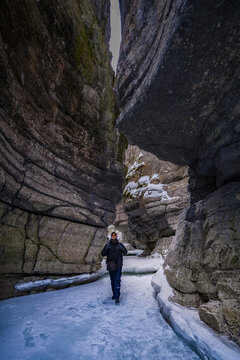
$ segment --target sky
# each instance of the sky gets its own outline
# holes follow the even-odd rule
[[[114,70],[115,72],[116,70],[119,53],[119,49],[121,40],[121,29],[120,12],[119,7],[118,0],[111,0],[111,32],[110,47],[110,51],[111,51],[113,55],[112,62],[112,66]]]

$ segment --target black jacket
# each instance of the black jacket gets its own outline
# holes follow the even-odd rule
[[[110,242],[107,244],[106,244],[101,253],[102,256],[107,256],[107,262],[114,260],[116,262],[117,266],[117,268],[121,268],[123,263],[122,255],[126,255],[127,254],[127,250],[123,244],[118,241],[113,242],[111,239]]]

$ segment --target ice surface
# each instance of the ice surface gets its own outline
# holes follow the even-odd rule
[[[0,358],[6,360],[102,360],[191,360],[195,359],[240,360],[239,348],[222,337],[218,336],[200,320],[196,310],[184,308],[168,301],[172,291],[163,273],[162,266],[163,261],[161,256],[157,255],[144,258],[135,256],[124,257],[124,263],[123,272],[130,268],[139,273],[149,268],[159,269],[155,276],[149,275],[122,275],[121,298],[120,304],[116,306],[111,297],[110,280],[108,274],[95,282],[66,289],[19,297],[6,300],[0,302]],[[160,313],[157,300],[164,315],[172,325],[173,329],[164,321]],[[158,295],[156,300],[151,283]],[[200,357],[192,349],[197,349]],[[104,265],[100,271],[105,272]]]
[[[158,271],[161,265],[161,258],[154,256],[143,257],[133,256],[124,256],[123,259],[123,266],[122,271],[123,273],[136,274],[153,273]],[[102,271],[106,270],[106,262],[107,261],[103,260],[102,265]],[[137,249],[140,254],[141,249]]]
[[[154,272],[158,271],[161,265],[161,258],[151,257],[153,256],[143,257],[129,256],[125,256],[123,259],[123,272],[132,273],[145,273]]]
[[[116,305],[111,298],[110,281],[108,275],[95,282],[62,290],[31,295],[0,301],[0,358],[6,360],[117,360],[191,360],[199,358],[174,332],[161,317],[151,284],[152,275],[134,276],[122,276],[121,297],[120,305]]]
[[[72,285],[78,285],[97,280],[100,277],[107,273],[106,264],[105,258],[102,262],[102,268],[97,272],[90,274],[87,273],[70,277],[66,277],[55,279],[48,278],[44,280],[32,281],[16,284],[15,288],[19,291],[44,290],[50,288],[63,288]],[[159,269],[160,263],[159,261],[153,260],[153,257],[147,257],[138,259],[136,256],[128,256],[126,261],[124,260],[123,272],[131,273],[135,274],[136,273],[150,273],[155,272]],[[138,249],[129,250],[128,255],[141,255],[144,250]]]
[[[240,348],[233,343],[222,336],[218,335],[204,323],[200,319],[196,309],[189,309],[169,301],[169,298],[173,295],[171,287],[168,283],[162,267],[162,265],[152,280],[152,285],[156,292],[158,293],[157,298],[161,311],[161,312],[171,325],[176,332],[180,335],[192,346],[193,346],[203,359],[216,360],[240,360]]]

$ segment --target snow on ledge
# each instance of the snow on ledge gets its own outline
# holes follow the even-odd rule
[[[97,272],[90,274],[88,273],[74,276],[65,278],[52,279],[48,279],[35,281],[31,281],[23,283],[17,284],[15,285],[15,289],[19,291],[46,290],[44,289],[51,288],[62,288],[66,287],[70,285],[80,285],[89,282],[97,280],[99,277],[103,276],[106,272],[106,270],[102,269]]]
[[[142,274],[155,273],[157,272],[159,268],[158,267],[150,266],[148,267],[142,267],[144,268],[138,267],[123,267],[122,271],[123,275],[124,273],[133,274]]]
[[[144,250],[140,249],[131,249],[133,250],[128,250],[128,252],[126,256],[135,256],[133,255],[138,256],[142,255],[142,254]]]
[[[129,168],[126,176],[125,179],[131,178],[135,173],[139,167],[141,167],[145,165],[145,162],[138,163],[136,160],[133,165]]]
[[[134,198],[139,198],[143,196],[143,198],[156,198],[160,197],[162,201],[169,201],[177,199],[179,197],[170,197],[167,192],[164,188],[165,184],[160,183],[156,184],[150,182],[156,180],[158,175],[154,174],[151,178],[147,175],[143,176],[141,176],[137,182],[131,181],[126,185],[123,191],[123,195],[127,197]]]
[[[175,332],[182,337],[191,345],[195,348],[196,352],[204,359],[215,360],[240,360],[240,348],[234,343],[222,335],[218,335],[209,327],[205,323],[201,321],[197,310],[192,308],[186,308],[178,304],[172,302],[168,300],[173,293],[164,273],[163,267],[162,266],[154,276],[153,275],[152,286],[157,294],[158,292],[157,299],[161,312],[171,325]]]
[[[74,276],[70,277],[66,277],[55,279],[51,279],[51,278],[43,280],[32,281],[21,283],[15,285],[15,289],[21,292],[38,291],[43,291],[49,288],[56,289],[60,289],[65,288],[71,285],[79,285],[98,280],[98,279],[109,272],[106,269],[106,261],[107,260],[103,259],[100,270],[94,273],[89,274],[89,273]],[[151,257],[141,258],[137,256],[126,256],[123,264],[122,273],[133,274],[142,274],[155,273],[159,268],[160,263],[158,258]],[[134,249],[134,254],[139,255],[144,250],[138,249]]]

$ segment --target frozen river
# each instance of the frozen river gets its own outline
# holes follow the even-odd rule
[[[174,360],[178,359],[186,360],[199,359],[192,349],[180,339],[162,318],[151,284],[152,275],[134,275],[130,276],[122,276],[121,301],[117,306],[111,298],[110,283],[108,276],[92,283],[57,291],[43,293],[5,300],[0,302],[0,359],[8,360],[12,359],[31,360],[111,360]]]

